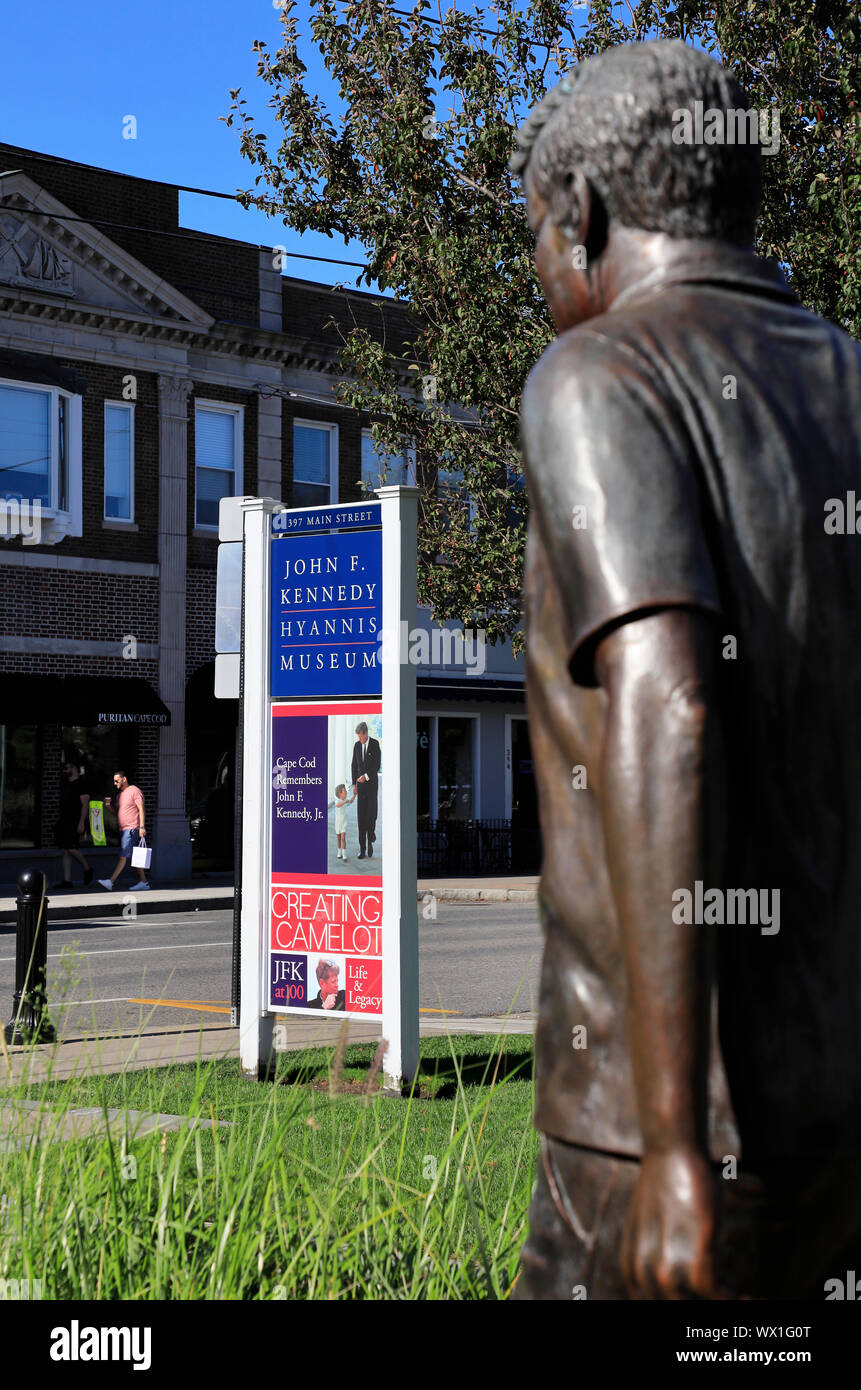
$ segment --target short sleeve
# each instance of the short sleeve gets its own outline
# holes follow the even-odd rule
[[[633,349],[586,330],[574,330],[551,347],[531,375],[523,397],[522,432],[531,515],[539,530],[561,597],[571,673],[578,685],[595,686],[594,651],[599,639],[619,623],[639,613],[672,606],[692,606],[719,613],[722,604],[704,528],[703,503],[693,451],[672,401],[650,364]]]

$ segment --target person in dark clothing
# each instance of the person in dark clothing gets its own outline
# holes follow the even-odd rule
[[[358,859],[373,857],[373,844],[376,839],[375,829],[378,810],[378,777],[381,761],[380,743],[369,736],[367,723],[361,722],[356,729],[358,740],[354,746],[351,769],[352,792],[358,798],[357,811],[359,850]]]
[[[55,826],[55,845],[62,851],[63,879],[51,886],[56,890],[72,888],[71,873],[71,859],[75,860],[84,870],[84,885],[89,884],[93,877],[93,871],[78,847],[80,838],[84,832],[87,820],[90,797],[88,787],[77,766],[68,761],[63,766],[63,781],[60,792],[60,814]]]

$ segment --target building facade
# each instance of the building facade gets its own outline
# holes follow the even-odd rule
[[[335,401],[340,323],[406,343],[415,329],[403,307],[370,295],[283,277],[272,250],[179,228],[179,190],[2,144],[0,184],[0,881],[10,882],[21,865],[51,858],[63,758],[84,767],[93,799],[111,792],[111,774],[119,766],[144,790],[159,881],[186,877],[194,867],[226,868],[231,859],[236,703],[214,699],[213,680],[218,501],[225,494],[266,495],[294,506],[357,500],[379,474],[365,418]],[[492,866],[491,824],[481,848],[476,824],[521,821],[526,846],[534,804],[520,665],[507,649],[487,649],[482,669],[430,659],[419,668],[417,746],[420,847],[439,870],[467,852]],[[107,846],[87,853],[97,865],[114,859],[117,827],[106,817]]]

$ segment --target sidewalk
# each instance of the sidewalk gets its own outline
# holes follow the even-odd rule
[[[112,893],[94,886],[64,892],[48,890],[49,912],[66,919],[119,916],[133,904],[137,915],[156,913],[204,911],[231,909],[233,904],[233,876],[214,874],[142,892],[131,891],[136,877],[126,874]],[[459,903],[534,902],[537,897],[538,876],[471,878],[422,879],[417,881],[417,900],[422,903],[429,894],[438,901]],[[16,918],[16,885],[0,884],[0,927],[14,925]]]
[[[98,1073],[104,1074],[228,1057],[239,1057],[239,1031],[220,1022],[210,1024],[197,1022],[175,1028],[155,1027],[113,1037],[100,1038],[88,1037],[31,1048],[9,1048],[13,1074],[8,1079],[0,1057],[0,1084],[13,1084],[24,1078],[30,1083]],[[530,1012],[502,1017],[420,1016],[421,1037],[461,1034],[533,1034],[536,1015]],[[281,1052],[335,1044],[343,1020],[287,1016],[276,1017],[276,1051]],[[348,1022],[348,1042],[377,1042],[382,1034],[380,1022]]]
[[[57,1113],[45,1100],[29,1101],[16,1097],[0,1105],[0,1153],[27,1150],[34,1139],[49,1142],[76,1140],[93,1134],[101,1135],[108,1131],[122,1144],[125,1139],[139,1139],[155,1132],[163,1133],[183,1129],[208,1128],[213,1124],[224,1128],[231,1127],[228,1121],[190,1118],[169,1114],[111,1108],[105,1110],[98,1106],[73,1108]]]

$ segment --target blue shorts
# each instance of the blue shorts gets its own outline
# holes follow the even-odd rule
[[[138,829],[125,829],[121,831],[121,855],[126,858],[130,859],[133,849],[138,845],[140,837]]]

